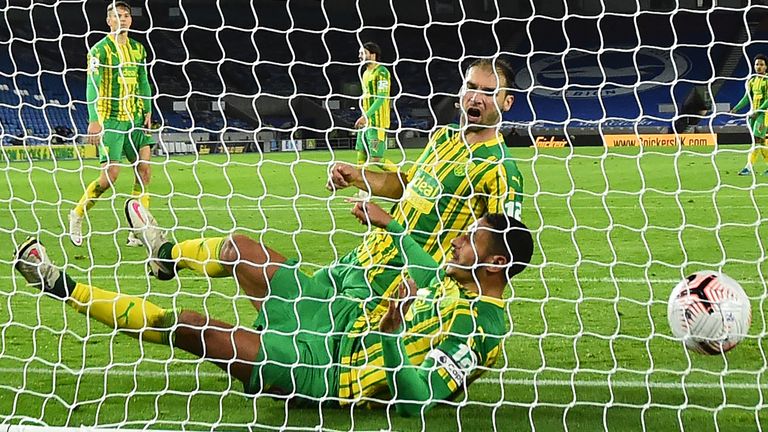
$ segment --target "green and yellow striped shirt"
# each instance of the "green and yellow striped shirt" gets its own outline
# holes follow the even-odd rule
[[[128,38],[126,43],[117,43],[112,35],[108,35],[89,50],[88,58],[87,85],[87,96],[89,116],[89,121],[103,121],[107,119],[122,121],[132,121],[139,120],[147,113],[151,112],[151,90],[148,80],[146,66],[146,50],[142,44],[132,39]]]
[[[389,71],[382,65],[378,65],[370,70],[366,69],[362,77],[362,87],[363,91],[362,100],[362,109],[368,121],[367,127],[389,128],[390,124],[390,90],[391,84]],[[378,99],[381,101],[379,107],[372,112],[368,112]]]
[[[425,369],[437,368],[438,375],[451,394],[459,392],[476,379],[488,368],[494,365],[501,349],[504,336],[507,331],[503,300],[480,296],[463,288],[454,280],[444,276],[443,271],[426,287],[418,290],[417,297],[405,317],[405,333],[401,336],[407,356],[412,364]],[[386,400],[391,398],[385,370],[381,338],[377,332],[384,310],[378,310],[359,317],[348,329],[340,345],[339,396],[343,405],[362,398],[376,398]]]
[[[500,134],[489,140],[469,145],[465,143],[458,125],[450,125],[438,131],[432,138],[419,158],[406,175],[407,184],[402,198],[390,212],[393,216],[436,262],[442,262],[446,252],[450,250],[450,242],[487,213],[505,213],[520,219],[523,187],[523,179]],[[369,289],[374,300],[365,304],[369,310],[379,307],[381,302],[376,299],[395,289],[402,279],[403,260],[386,230],[376,229],[364,239],[363,243],[328,269],[324,269],[339,287]]]

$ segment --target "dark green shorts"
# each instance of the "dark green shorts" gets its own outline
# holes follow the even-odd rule
[[[261,347],[246,392],[250,393],[293,394],[304,400],[338,395],[338,344],[350,322],[358,317],[361,312],[362,300],[336,294],[336,290],[326,273],[320,273],[316,276],[307,275],[298,269],[297,260],[287,260],[284,267],[277,271],[270,281],[271,295],[263,304],[254,326],[261,333]]]
[[[383,157],[387,147],[385,129],[372,127],[368,127],[358,132],[355,149],[359,151],[367,151],[368,157]]]
[[[143,126],[139,119],[134,122],[108,119],[103,122],[103,134],[99,148],[99,156],[101,164],[109,161],[118,162],[122,160],[123,154],[131,163],[137,160],[139,150],[143,147],[150,146],[156,144],[151,134],[141,129]]]

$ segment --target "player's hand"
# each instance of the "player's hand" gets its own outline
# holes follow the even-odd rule
[[[357,129],[360,129],[365,127],[367,123],[367,120],[365,116],[364,115],[360,117],[359,117],[355,123],[354,127]]]
[[[145,113],[143,125],[148,131],[151,129],[152,121],[152,117],[151,113]]]
[[[374,226],[380,228],[385,228],[392,220],[392,216],[376,204],[369,201],[358,201],[350,199],[349,202],[356,202],[351,212],[361,223],[365,225],[369,223]]]
[[[388,310],[380,322],[379,330],[383,333],[395,333],[401,328],[404,318],[415,297],[417,289],[416,283],[411,279],[407,279],[401,283],[395,296],[389,299]]]
[[[89,122],[87,130],[87,143],[97,145],[99,142],[99,137],[102,132],[103,128],[101,124],[97,121],[92,121],[94,122]]]
[[[343,163],[336,163],[331,169],[329,173],[329,180],[326,186],[327,189],[331,191],[342,189],[350,186],[361,177],[361,173],[359,169],[351,165]]]

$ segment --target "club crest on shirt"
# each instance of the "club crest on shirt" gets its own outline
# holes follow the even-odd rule
[[[99,66],[100,64],[99,59],[95,56],[94,56],[90,58],[89,65],[89,72],[93,74],[97,74],[99,70]]]

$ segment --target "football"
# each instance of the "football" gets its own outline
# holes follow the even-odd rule
[[[751,321],[751,306],[747,295],[738,282],[724,274],[711,271],[699,271],[685,278],[673,289],[668,302],[668,321],[673,335],[683,341],[686,348],[697,353],[712,355],[724,353],[734,348],[747,334]]]

